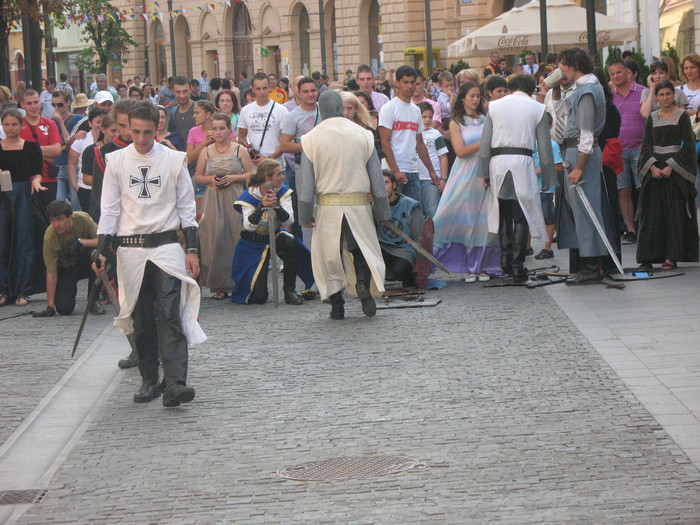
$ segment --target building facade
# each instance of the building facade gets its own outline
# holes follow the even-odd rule
[[[199,1],[183,0],[174,4],[169,12],[164,1],[159,2],[161,11],[148,4],[146,21],[136,17],[124,21],[126,29],[140,45],[126,51],[127,63],[121,72],[124,77],[149,75],[154,82],[173,74],[171,50],[175,52],[175,72],[197,78],[204,69],[210,77],[223,76],[225,71],[232,71],[236,79],[243,70],[250,76],[259,69],[287,76],[325,70],[331,78],[342,79],[346,69],[355,69],[359,64],[368,63],[377,71],[380,67],[395,68],[405,63],[404,49],[426,45],[425,0],[273,0],[239,2],[221,2],[205,6]],[[430,7],[432,30],[432,47],[441,50],[442,66],[450,66],[446,58],[447,46],[464,35],[467,30],[474,30],[513,6],[513,0],[431,0]],[[143,1],[118,0],[113,3],[121,10],[142,9]],[[172,18],[174,46],[171,46],[170,24]],[[482,64],[484,59],[473,59],[474,65]],[[322,59],[322,47],[325,48],[325,65]]]

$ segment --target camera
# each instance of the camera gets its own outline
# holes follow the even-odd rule
[[[248,152],[251,159],[255,159],[256,158],[260,155],[259,151],[254,148],[251,148]]]

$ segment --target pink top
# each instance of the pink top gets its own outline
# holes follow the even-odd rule
[[[196,126],[191,128],[188,134],[187,144],[196,147],[206,139],[206,134],[201,126]],[[229,138],[232,140],[237,140],[237,135],[232,128]]]

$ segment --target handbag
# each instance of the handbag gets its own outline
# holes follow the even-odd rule
[[[621,173],[624,169],[624,165],[622,155],[622,144],[618,138],[608,138],[602,153],[602,161],[603,165],[608,167],[613,170],[615,174]]]

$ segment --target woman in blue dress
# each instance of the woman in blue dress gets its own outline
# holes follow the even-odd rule
[[[500,260],[500,248],[497,236],[488,232],[487,223],[489,200],[484,198],[486,190],[482,179],[477,175],[478,155],[485,117],[483,110],[480,87],[472,82],[467,82],[460,87],[453,109],[453,118],[449,126],[452,144],[457,157],[448,177],[441,180],[440,187],[442,194],[435,216],[434,255],[453,273],[466,273],[465,282],[488,281],[490,274],[501,275]]]

